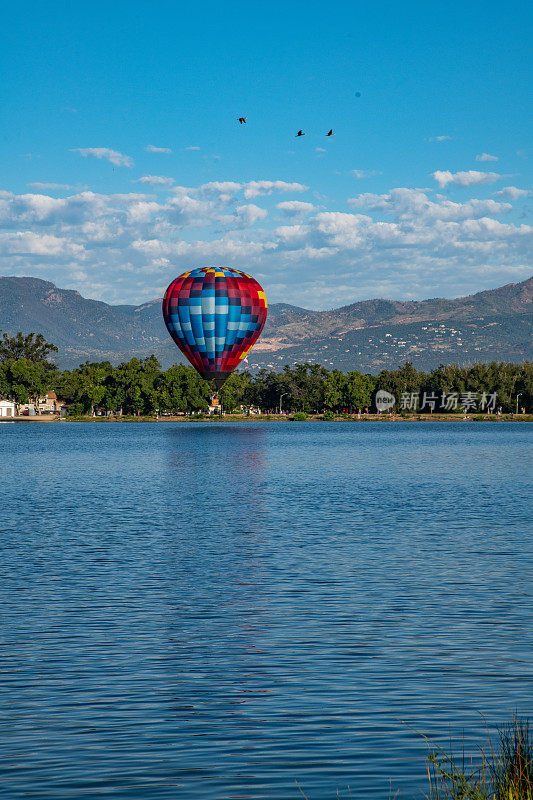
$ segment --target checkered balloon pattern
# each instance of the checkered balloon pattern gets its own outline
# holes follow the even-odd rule
[[[267,317],[267,303],[264,291],[255,279],[240,271],[226,268],[201,268],[182,274],[169,285],[163,300],[163,316],[171,337],[190,362],[205,380],[213,380],[218,390],[229,375],[245,357],[261,333]]]

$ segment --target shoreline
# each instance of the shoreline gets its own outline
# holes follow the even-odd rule
[[[331,419],[324,420],[323,414],[308,414],[306,420],[294,420],[292,416],[270,414],[254,415],[234,414],[191,417],[182,415],[156,416],[94,416],[68,417],[61,419],[58,414],[30,416],[18,416],[7,418],[0,418],[0,423],[43,423],[66,422],[122,422],[157,422],[161,423],[170,422],[190,423],[201,422],[219,422],[246,421],[269,422],[273,421],[296,422],[316,421],[337,423],[344,422],[488,422],[494,423],[503,422],[533,422],[533,415],[487,414],[452,415],[436,414],[412,414],[403,416],[390,414],[366,414],[359,417],[355,415],[339,415]]]

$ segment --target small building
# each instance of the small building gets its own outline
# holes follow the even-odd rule
[[[65,402],[57,398],[55,391],[49,390],[46,395],[38,398],[37,409],[38,407],[38,413],[42,414],[59,413],[65,404]]]
[[[222,412],[220,401],[217,395],[213,395],[210,399],[210,404],[208,407],[208,412],[210,415],[217,414],[221,414]]]
[[[37,414],[57,414],[61,412],[62,407],[66,405],[65,401],[58,399],[56,394],[53,390],[49,390],[46,394],[30,400],[26,403],[18,405],[18,414],[33,416]]]
[[[0,418],[10,417],[10,418],[14,417],[16,412],[15,403],[9,400],[0,400]]]

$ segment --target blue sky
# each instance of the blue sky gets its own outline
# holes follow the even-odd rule
[[[219,3],[131,2],[26,4],[3,9],[0,100],[0,274],[34,275],[110,302],[141,302],[160,295],[170,280],[185,269],[214,263],[247,269],[264,284],[269,299],[321,309],[368,297],[415,298],[459,295],[527,278],[531,272],[531,76],[529,47],[531,12],[527,3],[395,3],[321,2]],[[308,135],[296,139],[299,127]]]

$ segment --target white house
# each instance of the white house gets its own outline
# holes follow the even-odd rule
[[[15,405],[12,401],[6,400],[0,400],[0,418],[11,417],[15,417]]]
[[[38,409],[40,414],[55,413],[59,413],[61,409],[65,404],[63,400],[58,400],[56,393],[52,390],[47,392],[46,396],[38,397]]]

